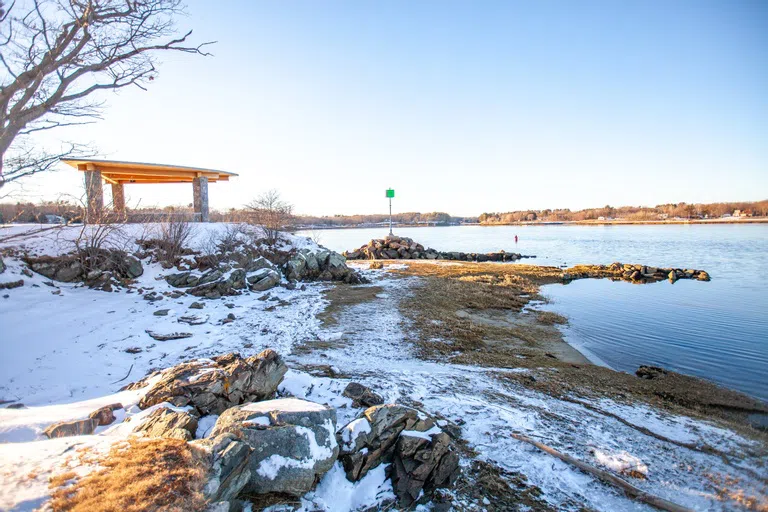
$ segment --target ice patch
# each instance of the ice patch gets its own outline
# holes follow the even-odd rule
[[[201,417],[198,421],[198,425],[195,436],[196,439],[200,439],[208,437],[213,428],[214,427],[219,416],[217,415],[208,415]]]
[[[596,461],[600,464],[620,474],[630,474],[635,472],[647,477],[648,473],[648,466],[638,458],[625,451],[610,453],[606,451],[595,449],[594,454]]]
[[[267,414],[274,411],[291,412],[320,412],[327,409],[324,405],[295,398],[286,398],[259,402],[254,402],[242,406],[241,410],[252,412],[260,412]]]
[[[410,430],[406,430],[402,431],[400,435],[411,437],[415,437],[423,439],[431,442],[432,436],[442,433],[442,431],[438,426],[433,426],[432,428],[424,432],[420,431]]]

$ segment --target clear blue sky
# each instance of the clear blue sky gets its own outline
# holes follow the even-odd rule
[[[193,28],[195,41],[218,40],[211,58],[168,56],[149,92],[129,91],[106,96],[110,105],[99,125],[68,130],[67,137],[94,141],[109,158],[215,167],[241,174],[232,183],[210,185],[212,207],[239,206],[268,188],[278,188],[303,214],[369,213],[386,211],[385,188],[396,188],[395,211],[445,211],[459,215],[475,215],[485,211],[614,205],[763,199],[768,197],[768,1],[738,1],[451,1],[194,1],[188,3],[189,16],[179,21],[180,28]],[[178,186],[126,187],[131,202],[147,205],[185,204],[191,201],[191,187]],[[79,175],[64,170],[54,177],[30,182],[27,192],[47,196],[79,187]]]

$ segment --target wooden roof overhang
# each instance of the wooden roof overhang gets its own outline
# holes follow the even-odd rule
[[[191,183],[196,177],[207,177],[209,182],[228,181],[231,176],[237,176],[237,174],[218,170],[160,164],[88,159],[62,159],[63,162],[80,171],[100,171],[102,177],[106,182],[114,184],[140,184],[163,183]]]

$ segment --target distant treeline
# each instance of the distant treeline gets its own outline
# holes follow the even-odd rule
[[[295,217],[296,224],[310,226],[335,227],[353,226],[384,223],[389,221],[389,214],[371,214],[369,215],[344,215],[324,216],[320,217],[304,215]],[[420,224],[441,225],[447,225],[465,223],[478,223],[477,217],[456,217],[444,212],[432,212],[428,213],[412,212],[392,214],[392,221],[399,224],[407,224],[416,225]]]
[[[768,200],[754,202],[737,202],[702,204],[691,204],[683,203],[658,205],[654,207],[640,207],[630,206],[614,207],[607,205],[602,208],[593,208],[574,211],[567,209],[522,210],[499,213],[484,213],[479,216],[479,223],[484,224],[501,224],[538,221],[543,222],[559,222],[619,219],[629,221],[654,221],[678,218],[687,219],[719,218],[724,216],[757,217],[768,216]]]
[[[81,204],[71,201],[43,201],[39,203],[24,202],[10,203],[0,203],[0,223],[33,223],[76,222],[83,218],[83,208]],[[373,214],[371,215],[354,215],[316,216],[298,215],[292,217],[290,223],[298,227],[343,227],[382,223],[389,221],[389,214]],[[393,222],[400,224],[412,224],[447,225],[463,223],[478,223],[477,217],[454,217],[444,212],[420,213],[416,211],[406,213],[392,214]],[[127,222],[161,222],[170,215],[193,218],[192,206],[169,206],[161,208],[128,208]],[[228,210],[211,210],[210,217],[211,222],[247,222],[252,218],[252,211],[233,208]]]

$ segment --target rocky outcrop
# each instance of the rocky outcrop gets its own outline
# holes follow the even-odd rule
[[[482,262],[492,261],[494,262],[515,261],[519,259],[533,257],[502,251],[494,253],[467,253],[455,251],[443,252],[430,248],[426,248],[412,239],[405,237],[399,237],[390,235],[383,239],[374,239],[358,249],[344,252],[343,255],[350,260],[367,259],[371,260],[386,259],[422,259],[433,260],[437,259]]]
[[[350,480],[356,482],[381,463],[393,463],[392,477],[393,487],[401,505],[410,506],[418,497],[423,489],[427,491],[440,487],[448,487],[454,483],[459,474],[458,455],[450,437],[437,427],[434,420],[412,408],[390,404],[368,408],[361,416],[341,429],[336,437],[340,445],[339,457]]]
[[[236,499],[251,478],[249,460],[252,449],[248,444],[240,440],[234,434],[227,433],[213,437],[190,442],[206,457],[209,468],[203,493],[208,503],[230,502]],[[224,510],[230,511],[229,503]]]
[[[247,277],[248,286],[251,291],[259,292],[268,290],[276,286],[280,283],[281,277],[277,271],[271,268],[262,268],[257,270],[252,274]]]
[[[210,436],[232,434],[252,448],[248,463],[250,478],[242,490],[247,494],[286,493],[298,497],[311,490],[317,480],[333,466],[338,454],[338,447],[335,435],[336,425],[336,414],[333,408],[299,399],[291,398],[245,404],[228,409],[219,417]]]
[[[662,281],[668,279],[672,282],[682,279],[692,279],[702,281],[711,281],[708,273],[702,270],[656,267],[637,264],[624,264],[616,262],[609,265],[581,265],[570,268],[563,272],[563,281],[570,281],[585,278],[608,278],[614,280],[621,280],[639,284]]]
[[[114,412],[112,411],[118,410],[123,408],[122,404],[118,403],[108,405],[100,408],[90,414],[88,417],[97,421],[97,426],[106,426],[112,424],[115,420]]]
[[[212,414],[220,414],[231,407],[247,402],[264,400],[272,397],[287,371],[287,367],[280,356],[274,350],[268,349],[255,356],[243,358],[236,352],[208,359],[185,362],[163,372],[159,381],[152,386],[139,403],[139,407],[143,409],[164,402],[168,402],[178,407],[193,406],[200,416]],[[137,389],[147,385],[150,376],[131,385],[127,389]]]
[[[186,441],[193,440],[198,423],[198,417],[187,412],[175,411],[171,409],[163,407],[159,407],[150,413],[144,422],[133,430],[136,433],[142,433],[148,437],[169,438],[180,439]]]
[[[288,280],[308,280],[340,281],[351,284],[355,284],[365,282],[364,278],[357,272],[347,266],[345,257],[337,253],[321,247],[314,251],[307,249],[302,249],[296,252],[287,262],[284,266],[284,274]]]
[[[90,418],[85,419],[56,423],[51,425],[44,430],[43,434],[52,439],[55,438],[75,436],[92,434],[98,424],[97,420]]]
[[[38,258],[26,258],[25,261],[33,271],[53,280],[63,282],[83,282],[90,287],[110,291],[113,285],[117,285],[124,281],[134,279],[142,275],[144,270],[142,264],[138,259],[124,251],[109,249],[97,249],[80,255],[72,254],[57,256],[45,256]]]

